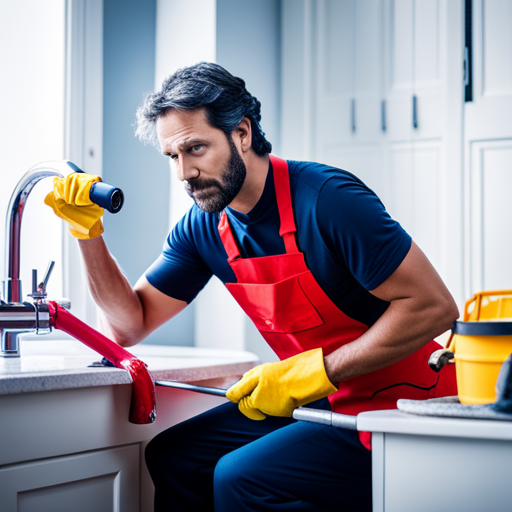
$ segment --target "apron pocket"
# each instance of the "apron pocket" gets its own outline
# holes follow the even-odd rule
[[[316,327],[323,324],[322,319],[304,292],[299,281],[300,274],[273,284],[252,284],[226,283],[227,288],[254,323],[260,332],[284,333],[289,334]]]

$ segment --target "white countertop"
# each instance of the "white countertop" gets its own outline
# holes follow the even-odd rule
[[[98,353],[72,338],[55,340],[41,336],[35,339],[21,340],[21,356],[17,358],[0,358],[0,395],[119,384],[128,384],[132,382],[130,374],[125,370],[109,367],[90,368],[89,364],[102,359]],[[257,356],[249,352],[199,348],[140,344],[127,350],[145,362],[153,379],[172,380],[189,382],[219,379],[243,374],[258,363]]]
[[[503,421],[457,418],[447,418],[417,415],[403,412],[398,410],[384,410],[359,413],[357,419],[357,429],[362,431],[402,434],[457,437],[489,439],[512,440],[512,421]]]

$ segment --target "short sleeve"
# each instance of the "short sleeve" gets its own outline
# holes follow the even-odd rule
[[[392,219],[375,193],[350,173],[342,172],[326,181],[320,192],[317,205],[317,217],[320,231],[327,246],[365,289],[372,290],[378,287],[396,270],[410,250],[412,240],[398,222]]]
[[[146,272],[145,276],[149,283],[163,293],[176,299],[191,302],[206,284],[212,275],[212,271],[203,261],[194,243],[191,217],[189,211],[180,221],[171,232],[164,243],[162,253]]]

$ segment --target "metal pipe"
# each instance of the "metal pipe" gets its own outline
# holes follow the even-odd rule
[[[6,222],[5,262],[6,266],[4,286],[4,300],[9,303],[22,303],[22,289],[20,277],[20,253],[21,225],[24,208],[28,197],[34,186],[42,179],[53,176],[62,177],[65,173],[69,173],[71,169],[66,162],[60,161],[49,161],[35,166],[28,170],[26,174],[19,181],[14,190],[9,203]]]
[[[326,410],[301,407],[294,410],[292,417],[297,420],[323,424],[338,428],[342,428],[350,430],[357,430],[357,416],[336,413]],[[174,388],[187,390],[217,396],[226,397],[226,389],[199,386],[182,382],[159,380],[155,380],[155,385]]]

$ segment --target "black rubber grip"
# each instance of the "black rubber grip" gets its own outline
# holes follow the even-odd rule
[[[102,182],[95,182],[91,188],[89,196],[92,202],[106,209],[111,213],[118,213],[122,208],[124,201],[124,196],[121,189]]]
[[[104,182],[97,182],[92,185],[89,197],[92,202],[114,214],[120,211],[124,203],[124,195],[121,189],[108,184]],[[75,172],[83,173],[85,171],[82,170],[75,164],[67,160],[67,165]]]

